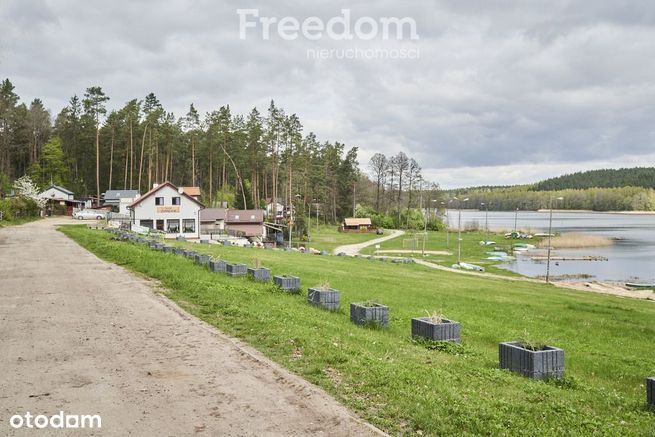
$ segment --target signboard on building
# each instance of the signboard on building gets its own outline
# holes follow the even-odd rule
[[[178,206],[160,206],[158,207],[157,208],[157,213],[179,213],[180,211],[180,207]]]

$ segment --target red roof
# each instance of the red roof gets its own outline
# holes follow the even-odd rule
[[[171,183],[167,181],[155,187],[141,196],[127,207],[131,209],[140,203],[147,198],[151,196],[166,186],[168,186],[172,188],[179,193],[179,189]],[[196,203],[202,208],[205,206],[197,200],[186,193],[182,191],[181,195],[187,198]]]

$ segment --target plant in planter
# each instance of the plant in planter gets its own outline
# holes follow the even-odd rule
[[[649,377],[651,378],[647,378],[646,383],[647,399],[647,403],[651,408],[655,408],[655,377]]]
[[[373,302],[367,301],[368,302],[356,303],[350,303],[350,318],[352,323],[359,325],[374,325],[382,327],[388,326],[389,320],[389,311],[388,306]]]
[[[197,254],[196,254],[194,258],[196,263],[202,265],[206,265],[208,264],[211,257],[209,255]]]
[[[254,280],[259,281],[270,281],[271,277],[271,270],[267,268],[262,267],[261,261],[258,257],[254,257],[253,262],[254,268],[248,268],[248,273]]]
[[[273,277],[274,283],[283,290],[287,292],[300,292],[300,278],[298,277],[286,275],[277,275]]]
[[[209,263],[209,267],[212,272],[218,272],[225,273],[226,271],[226,267],[227,263],[223,260],[210,260]]]
[[[440,314],[436,312],[425,317],[413,318],[411,321],[411,329],[412,337],[423,337],[435,341],[444,341],[461,342],[461,330],[460,323],[452,320],[447,319]]]
[[[564,350],[535,341],[526,339],[512,342],[499,343],[499,360],[501,369],[507,369],[511,371],[533,379],[556,378],[562,378],[564,375]]]
[[[225,270],[228,275],[233,276],[241,276],[246,274],[247,272],[247,267],[245,264],[231,263],[226,263]]]
[[[330,287],[330,285],[326,280],[317,286],[308,289],[308,297],[307,299],[309,304],[323,308],[331,311],[335,311],[339,310],[340,304],[340,294],[339,290]]]

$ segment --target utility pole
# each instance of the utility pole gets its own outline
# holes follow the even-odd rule
[[[553,207],[552,203],[554,202],[552,196],[549,201],[549,207],[550,211],[549,216],[549,226],[548,237],[547,260],[546,283],[549,283],[550,279],[550,263],[551,253],[552,231],[552,227]],[[563,200],[563,197],[558,197],[557,200]]]

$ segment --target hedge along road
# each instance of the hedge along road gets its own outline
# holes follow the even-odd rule
[[[112,264],[102,261],[56,230],[57,223],[72,223],[70,219],[48,219],[24,225],[0,229],[0,365],[3,375],[0,385],[0,435],[11,434],[10,417],[28,412],[50,416],[58,413],[100,415],[103,427],[93,435],[381,435],[380,431],[358,419],[323,391],[276,365],[251,348],[187,314],[157,292],[156,286]]]

